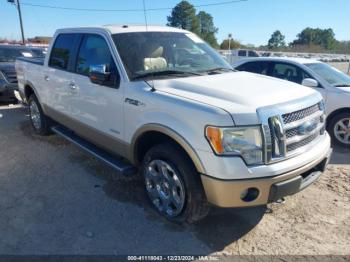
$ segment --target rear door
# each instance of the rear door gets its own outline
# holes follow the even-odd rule
[[[111,51],[111,47],[106,36],[98,34],[84,34],[79,47],[74,67],[74,74],[72,80],[74,86],[74,90],[69,97],[70,109],[70,117],[76,121],[77,132],[82,136],[87,138],[102,147],[116,153],[121,153],[124,126],[123,125],[123,90],[117,65]],[[92,83],[89,76],[91,69],[96,68],[101,68],[106,67],[110,73],[110,83],[104,85]]]
[[[43,87],[47,103],[47,107],[50,111],[50,115],[60,122],[66,125],[65,116],[69,116],[70,108],[69,99],[70,99],[72,88],[72,81],[73,73],[72,73],[74,58],[80,36],[79,34],[62,33],[57,36],[51,50],[48,65],[44,70],[43,79],[44,86]]]

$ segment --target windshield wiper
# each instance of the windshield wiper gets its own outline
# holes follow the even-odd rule
[[[350,87],[350,84],[337,84],[335,85],[333,86],[335,87]]]
[[[218,68],[214,68],[203,71],[205,72],[209,74],[209,73],[213,73],[214,71],[214,73],[220,71],[228,72],[228,71],[232,72],[236,72],[237,70],[229,68],[223,67],[216,67]]]
[[[144,73],[136,76],[132,78],[133,80],[145,78],[149,77],[162,76],[173,75],[177,75],[181,76],[188,75],[188,76],[195,75],[199,76],[202,75],[202,74],[194,72],[185,71],[175,70],[165,70],[163,71],[157,71]]]

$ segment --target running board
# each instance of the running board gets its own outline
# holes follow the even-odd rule
[[[91,154],[95,157],[104,162],[116,170],[118,174],[128,176],[132,175],[136,173],[136,168],[130,164],[125,163],[122,158],[108,153],[91,143],[75,134],[74,132],[62,126],[56,126],[52,127],[52,131],[86,151]]]

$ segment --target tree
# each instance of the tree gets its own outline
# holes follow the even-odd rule
[[[219,29],[214,26],[213,18],[210,14],[203,11],[200,11],[197,15],[197,17],[199,21],[199,33],[202,38],[208,43],[212,46],[216,48],[219,46],[216,39],[215,34],[219,31],[217,30]]]
[[[285,36],[278,30],[271,35],[271,37],[268,42],[268,48],[271,49],[277,49],[282,48],[286,46],[285,40]]]
[[[337,40],[336,42],[335,35],[333,29],[329,29],[309,28],[310,27],[306,28],[296,36],[298,38],[291,43],[292,46],[301,45],[311,45],[311,44],[320,46],[325,49],[328,50],[333,50],[336,46]]]
[[[232,39],[231,40],[230,45],[230,49],[235,49],[244,47],[239,41]],[[229,49],[229,39],[225,39],[225,41],[224,39],[220,45],[220,49],[225,50]]]
[[[168,22],[167,25],[169,26],[181,28],[187,30],[188,30],[199,35],[200,33],[200,26],[198,17],[196,15],[196,10],[193,5],[192,5],[187,1],[181,1],[180,3],[175,6],[172,10],[171,15],[167,17]]]

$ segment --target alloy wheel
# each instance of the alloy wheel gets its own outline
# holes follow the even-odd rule
[[[174,217],[180,214],[183,209],[185,202],[185,193],[184,186],[177,171],[174,170],[166,161],[160,160],[153,160],[146,166],[145,175],[145,180],[147,192],[151,201],[154,205],[160,212],[165,214],[170,217]]]
[[[345,118],[340,120],[335,124],[334,129],[334,134],[337,140],[342,143],[348,145],[350,145],[350,118]]]
[[[30,103],[29,107],[30,111],[30,117],[32,122],[35,129],[39,130],[41,127],[41,117],[39,109],[37,104],[33,99]]]

